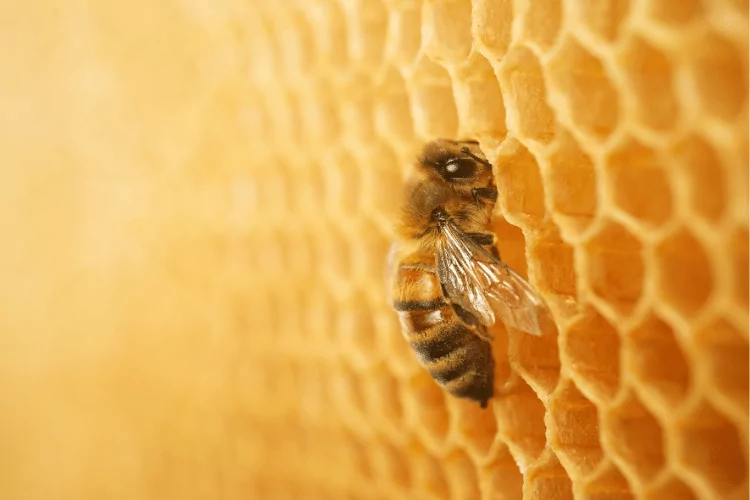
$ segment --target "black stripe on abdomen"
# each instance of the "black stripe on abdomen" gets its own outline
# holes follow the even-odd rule
[[[447,304],[441,296],[435,299],[427,301],[394,301],[393,306],[396,311],[429,311],[441,308]]]

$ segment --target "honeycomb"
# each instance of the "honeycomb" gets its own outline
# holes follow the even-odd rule
[[[642,500],[745,499],[748,495],[748,1],[744,0],[185,0],[112,2],[32,0],[3,8],[0,137],[0,223],[5,235],[0,263],[0,443],[0,497],[7,499],[331,499]],[[530,280],[550,304],[556,328],[540,338],[504,332],[500,325],[494,346],[497,394],[486,410],[444,394],[420,366],[404,340],[386,294],[382,272],[406,171],[423,142],[438,137],[475,137],[494,166],[500,193],[493,225],[504,261]]]

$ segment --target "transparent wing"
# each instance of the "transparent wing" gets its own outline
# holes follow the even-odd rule
[[[438,273],[448,299],[470,312],[485,326],[492,326],[496,321],[496,314],[506,326],[517,329],[533,335],[542,335],[542,318],[549,314],[545,302],[526,280],[481,247],[452,222],[448,221],[444,226],[442,236],[438,241],[437,253]]]

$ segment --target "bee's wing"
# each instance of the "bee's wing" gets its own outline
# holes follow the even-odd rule
[[[524,331],[533,335],[542,335],[542,317],[548,314],[545,302],[527,281],[476,243],[450,220],[443,227],[442,237],[438,241],[437,252],[438,274],[448,299],[474,315],[484,326],[491,326],[496,322],[496,314],[506,326]]]

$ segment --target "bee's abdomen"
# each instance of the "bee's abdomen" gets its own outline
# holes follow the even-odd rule
[[[418,332],[413,330],[404,332],[420,362],[437,382],[453,395],[478,401],[484,405],[493,394],[494,363],[490,344],[482,340],[454,316],[450,320]]]
[[[430,272],[410,270],[400,276],[410,279],[401,282],[402,290],[409,289],[404,293],[398,294],[393,306],[398,312],[404,335],[415,352],[420,362],[443,388],[455,396],[477,401],[484,407],[493,394],[494,364],[490,344],[484,341],[464,323],[458,318],[451,305],[444,300],[438,284],[436,285],[437,276]],[[422,286],[414,288],[415,282]]]

